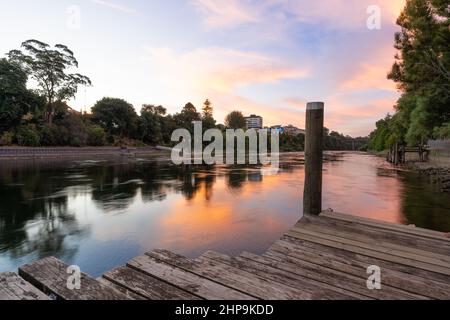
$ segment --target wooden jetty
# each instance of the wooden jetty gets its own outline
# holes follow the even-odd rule
[[[409,226],[399,225],[333,212],[324,212],[319,216],[305,216],[263,255],[256,255],[248,252],[232,257],[210,250],[194,260],[166,250],[155,250],[130,260],[126,265],[107,272],[100,279],[94,279],[85,274],[81,276],[80,289],[69,290],[67,286],[67,265],[55,258],[47,258],[20,267],[18,273],[0,273],[0,300],[22,300],[59,299],[68,300],[125,300],[129,299],[170,300],[193,300],[202,299],[245,300],[264,299],[299,300],[396,299],[450,299],[450,239],[443,233]],[[379,266],[381,273],[381,289],[368,289],[368,266]]]

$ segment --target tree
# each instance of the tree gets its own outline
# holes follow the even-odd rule
[[[174,119],[176,122],[178,127],[187,129],[192,132],[193,128],[192,122],[195,121],[200,121],[201,119],[201,115],[197,111],[197,110],[193,104],[189,102],[185,106],[180,113],[178,113],[174,115]]]
[[[93,116],[92,121],[99,124],[106,129],[107,132],[111,135],[118,135],[122,138],[126,136],[130,137],[135,132],[137,124],[138,117],[133,106],[129,103],[122,99],[114,98],[103,98],[95,104],[95,105],[92,109]]]
[[[74,68],[78,68],[78,62],[74,56],[73,52],[66,46],[58,44],[52,49],[48,44],[35,40],[29,40],[22,43],[23,52],[19,50],[13,50],[8,53],[8,56],[11,61],[19,63],[28,75],[29,74],[36,81],[39,87],[39,93],[46,97],[47,109],[45,113],[45,119],[48,123],[52,123],[55,110],[54,105],[54,101],[63,101],[74,97],[77,92],[79,85],[91,85],[90,79],[83,75],[76,73],[68,73],[68,69]]]
[[[208,100],[210,99],[206,99],[206,101],[204,103],[203,110],[202,108],[203,114],[203,118],[212,118],[213,116],[213,110],[212,103]]]
[[[205,131],[209,129],[212,129],[216,127],[216,121],[213,117],[213,110],[212,103],[211,103],[208,98],[204,103],[204,105],[202,111],[202,125],[203,131]]]
[[[163,118],[166,113],[166,109],[161,106],[147,105],[143,105],[141,111],[141,115],[139,121],[139,130],[140,136],[143,141],[147,143],[154,144],[161,142],[163,140],[162,131],[162,124]]]
[[[448,9],[448,0],[408,0],[396,23],[401,27],[401,31],[395,34],[395,48],[399,51],[388,77],[397,83],[398,88],[402,91],[402,95],[397,104],[391,127],[392,131],[391,137],[400,140],[405,140],[412,145],[425,142],[427,138],[431,137],[433,130],[450,121],[450,67],[450,30],[449,26],[450,20],[450,13]]]
[[[40,107],[42,103],[37,95],[30,91],[26,88],[27,78],[28,78],[24,70],[17,64],[5,59],[0,59],[0,132],[4,131],[19,125],[23,117],[30,112]]]
[[[245,129],[246,127],[246,121],[241,111],[233,111],[227,115],[225,121],[225,125],[227,128],[236,129]]]

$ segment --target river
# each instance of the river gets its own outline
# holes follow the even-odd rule
[[[96,277],[109,269],[122,265],[131,258],[156,248],[168,249],[193,258],[210,249],[232,255],[245,251],[261,254],[301,217],[304,174],[302,154],[283,154],[279,173],[274,173],[256,166],[247,167],[209,166],[183,167],[173,165],[165,159],[150,157],[134,159],[122,158],[103,160],[29,160],[0,162],[0,271],[14,271],[21,265],[43,257],[55,256],[68,263],[80,266],[83,271]],[[378,157],[362,153],[343,153],[334,161],[324,163],[324,209],[331,208],[336,211],[402,224],[413,224],[417,226],[442,231],[450,231],[450,196],[440,192],[424,178],[413,173],[395,170]]]

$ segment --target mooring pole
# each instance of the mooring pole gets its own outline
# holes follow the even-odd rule
[[[324,122],[324,102],[312,102],[307,104],[306,115],[305,157],[305,175],[304,198],[303,205],[304,211],[304,215],[319,215],[322,211],[322,184],[323,150]]]

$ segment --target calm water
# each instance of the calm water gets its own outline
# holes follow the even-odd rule
[[[13,271],[20,265],[51,254],[70,264],[77,264],[87,273],[96,276],[111,268],[124,264],[128,259],[155,248],[169,249],[193,258],[208,250],[215,250],[230,254],[237,254],[244,250],[261,254],[300,218],[304,172],[300,154],[289,154],[282,157],[282,168],[278,174],[270,174],[258,167],[177,167],[162,159],[155,158],[52,162],[10,161],[0,163],[0,271]],[[450,231],[450,197],[437,191],[423,179],[411,173],[396,172],[379,158],[364,154],[345,154],[337,161],[326,163],[324,170],[324,208],[332,208],[337,211],[398,223],[409,224],[444,231]]]

